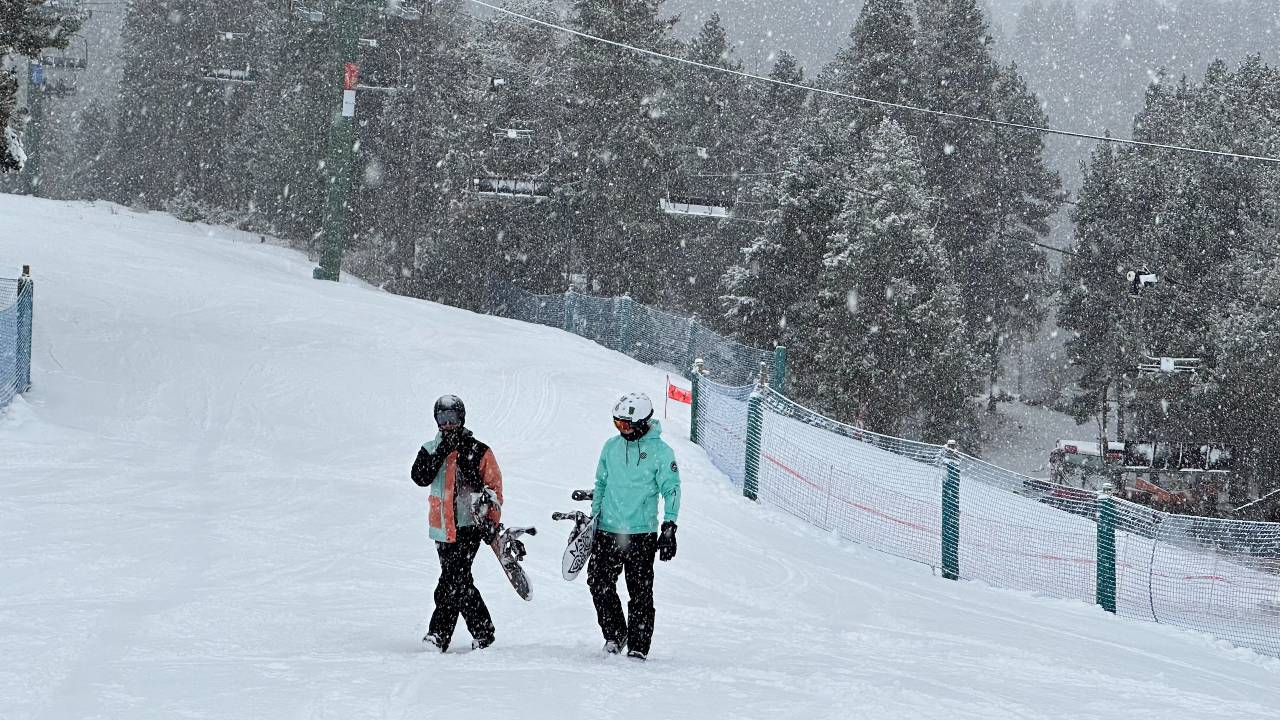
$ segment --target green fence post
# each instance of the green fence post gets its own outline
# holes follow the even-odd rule
[[[777,346],[774,351],[773,369],[771,381],[771,387],[780,394],[785,394],[785,386],[787,367],[787,348],[784,346]]]
[[[31,361],[34,295],[34,284],[30,274],[30,265],[24,265],[17,285],[18,297],[17,320],[17,393],[27,392],[31,385]]]
[[[574,293],[571,289],[565,293],[564,300],[564,324],[563,329],[567,332],[574,332],[574,324],[573,301]]]
[[[763,394],[759,388],[752,394],[748,402],[748,418],[743,495],[753,501],[758,501],[758,487],[760,460],[762,449],[763,404]]]
[[[960,473],[957,442],[951,439],[947,444],[945,454],[946,477],[943,484],[942,509],[941,556],[943,577],[952,580],[958,580],[960,576],[959,561],[960,521]]]
[[[1115,534],[1116,516],[1115,500],[1112,495],[1110,484],[1104,484],[1103,489],[1098,498],[1096,593],[1096,603],[1107,612],[1116,613],[1116,538]]]
[[[632,331],[634,307],[634,302],[629,295],[625,295],[618,301],[618,346],[616,350],[625,355],[632,356]]]
[[[699,406],[701,393],[700,382],[703,370],[703,361],[699,359],[693,362],[691,374],[691,400],[690,423],[690,441],[695,444],[700,444],[700,436],[698,427],[699,417]]]

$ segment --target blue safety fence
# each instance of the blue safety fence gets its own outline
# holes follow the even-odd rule
[[[15,397],[29,389],[31,382],[30,364],[34,285],[29,275],[25,274],[17,279],[0,278],[0,409],[7,407]]]
[[[786,348],[763,350],[750,347],[715,332],[695,318],[678,316],[647,306],[628,297],[603,298],[571,292],[552,295],[537,295],[503,283],[491,289],[490,305],[494,314],[527,322],[561,328],[648,364],[662,366],[689,378],[695,360],[703,359],[713,379],[731,385],[753,383],[762,370],[776,388],[786,383]]]

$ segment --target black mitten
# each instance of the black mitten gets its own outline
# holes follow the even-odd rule
[[[669,561],[675,557],[677,550],[676,534],[677,526],[674,521],[665,521],[661,527],[661,533],[657,542],[659,558],[662,561]]]

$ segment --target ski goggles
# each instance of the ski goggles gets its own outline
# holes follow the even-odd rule
[[[620,432],[627,433],[632,432],[635,426],[639,424],[626,419],[614,417],[613,420],[615,426]]]
[[[450,429],[459,427],[463,424],[461,415],[456,409],[449,408],[441,410],[435,414],[435,419],[439,427],[443,429]]]

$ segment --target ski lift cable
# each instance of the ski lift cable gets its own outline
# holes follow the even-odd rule
[[[753,74],[678,57],[603,38],[536,18],[480,0],[466,0],[474,4],[567,34],[663,60],[739,77],[880,106],[968,122],[1090,140],[1240,160],[1280,164],[1280,158],[1236,153],[1170,144],[1126,139],[978,117],[900,103],[879,100]]]

